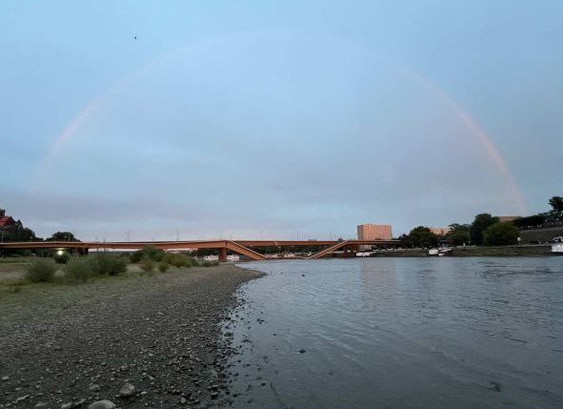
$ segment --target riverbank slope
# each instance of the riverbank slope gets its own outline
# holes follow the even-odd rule
[[[19,293],[1,295],[0,304],[0,408],[16,407],[23,408],[44,407],[48,408],[73,407],[104,399],[111,400],[121,408],[144,407],[172,408],[182,404],[203,407],[219,404],[223,397],[221,391],[222,361],[218,347],[221,323],[227,309],[237,304],[234,293],[238,286],[261,274],[230,265],[222,265],[217,267],[184,269],[151,276],[121,277],[104,279],[81,285],[28,285]],[[116,397],[125,383],[134,384],[135,390],[130,398]]]

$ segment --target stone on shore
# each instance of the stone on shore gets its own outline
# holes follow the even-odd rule
[[[125,398],[127,398],[133,396],[135,393],[135,388],[133,384],[126,382],[122,387],[119,392],[119,396]]]
[[[115,409],[116,405],[112,402],[108,400],[101,400],[93,403],[89,405],[87,409]]]

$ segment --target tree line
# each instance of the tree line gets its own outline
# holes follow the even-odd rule
[[[0,241],[5,242],[31,242],[52,241],[56,241],[79,242],[79,241],[72,232],[64,231],[59,231],[54,233],[49,237],[44,239],[36,236],[35,232],[31,229],[24,226],[20,219],[18,220],[12,225],[0,227]],[[0,215],[5,215],[5,210],[0,208]]]
[[[399,239],[402,247],[411,248],[428,248],[437,246],[441,241],[455,246],[464,245],[491,246],[517,244],[519,235],[518,230],[524,228],[537,227],[551,223],[563,221],[563,196],[554,196],[548,201],[552,209],[546,212],[506,222],[502,222],[497,218],[488,213],[482,213],[477,215],[471,224],[449,224],[450,230],[444,237],[434,234],[428,227],[422,226],[415,227],[407,234],[403,234]]]

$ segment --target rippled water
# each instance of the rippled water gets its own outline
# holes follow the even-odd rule
[[[528,408],[532,407],[563,408],[563,258],[545,258],[384,258],[251,263],[243,266],[266,272],[267,276],[247,284],[241,291],[248,303],[237,312],[237,324],[225,330],[234,332],[234,343],[242,352],[231,359],[230,379],[235,408]]]

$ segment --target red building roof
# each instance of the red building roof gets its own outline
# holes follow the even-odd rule
[[[3,227],[12,226],[16,224],[16,222],[12,217],[8,216],[3,216],[1,217],[0,218],[0,227]]]

